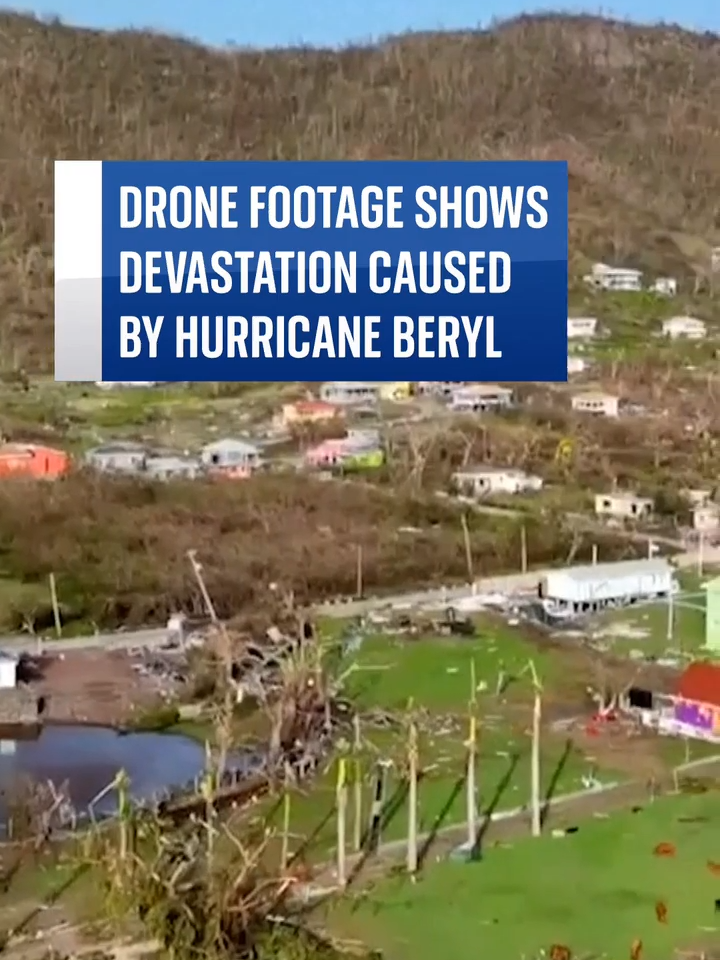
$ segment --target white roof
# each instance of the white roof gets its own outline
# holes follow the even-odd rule
[[[666,559],[653,558],[647,559],[602,563],[593,565],[585,565],[564,570],[552,571],[552,573],[561,573],[575,581],[589,581],[606,580],[643,575],[662,576],[672,572],[672,568]]]
[[[459,387],[455,392],[456,396],[494,396],[500,394],[508,394],[512,393],[512,389],[498,384],[493,384],[479,383]]]
[[[453,476],[460,477],[469,477],[493,475],[516,476],[520,476],[524,477],[528,476],[527,472],[519,468],[511,467],[485,466],[476,466],[466,467],[455,472]]]
[[[232,438],[224,438],[208,444],[203,448],[204,451],[223,450],[230,450],[248,453],[257,453],[259,448],[255,445],[246,441]]]

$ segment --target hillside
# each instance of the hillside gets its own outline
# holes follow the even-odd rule
[[[571,179],[571,239],[574,256],[611,257],[683,273],[704,271],[710,243],[717,241],[720,170],[720,38],[663,27],[643,28],[587,17],[543,16],[505,22],[491,32],[399,37],[376,47],[330,51],[220,52],[150,33],[100,34],[8,14],[0,16],[0,144],[5,161],[1,186],[0,345],[4,368],[49,369],[52,356],[52,158],[298,159],[372,158],[552,158],[569,160]]]

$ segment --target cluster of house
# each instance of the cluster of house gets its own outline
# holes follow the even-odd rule
[[[687,315],[679,315],[668,318],[662,322],[660,333],[663,337],[673,340],[688,340],[697,341],[705,339],[708,335],[707,324],[699,318]],[[598,336],[601,332],[598,319],[594,317],[567,317],[567,333],[568,341],[574,344],[581,344]],[[568,376],[584,372],[587,368],[587,360],[569,348],[567,361]]]
[[[661,277],[652,282],[647,288],[644,287],[642,271],[634,269],[612,267],[606,264],[598,262],[593,265],[590,273],[583,277],[584,282],[589,286],[595,289],[611,292],[640,292],[644,289],[661,296],[674,297],[677,293],[677,279],[670,277]]]
[[[639,496],[631,492],[616,491],[608,494],[599,494],[595,496],[595,513],[598,517],[614,519],[623,521],[628,520],[635,521],[651,518],[655,507],[654,500],[649,497]],[[720,505],[712,499],[712,490],[689,489],[681,491],[681,496],[688,504],[692,527],[697,534],[710,535],[720,532]]]
[[[140,476],[156,480],[185,479],[196,479],[202,476],[213,476],[232,479],[246,478],[262,465],[261,449],[245,440],[226,438],[205,445],[197,455],[159,450],[138,443],[118,441],[111,441],[93,448],[86,452],[84,461],[87,466],[102,473]]]
[[[687,315],[677,315],[663,321],[661,328],[662,335],[671,339],[684,339],[697,340],[704,339],[708,332],[706,323],[701,319]],[[599,320],[594,317],[567,317],[567,336],[569,340],[587,340],[596,337],[600,332]]]

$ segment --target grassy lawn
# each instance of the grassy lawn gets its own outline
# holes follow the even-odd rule
[[[681,592],[673,602],[671,626],[668,603],[647,604],[610,612],[593,623],[593,630],[615,654],[627,656],[634,651],[640,651],[647,656],[658,657],[678,655],[702,655],[705,641],[705,594],[701,586],[710,576],[699,578],[694,573],[682,573],[679,578]]]
[[[362,771],[362,823],[366,826],[374,787],[373,776],[376,760],[390,761],[387,810],[383,830],[383,840],[399,839],[406,834],[407,812],[402,777],[406,764],[406,735],[402,726],[411,697],[418,716],[420,767],[426,771],[419,785],[419,830],[429,831],[462,821],[465,815],[464,778],[471,665],[473,661],[478,692],[477,711],[479,719],[478,802],[480,810],[514,808],[528,803],[530,794],[530,704],[533,696],[528,676],[518,677],[531,656],[547,690],[563,682],[563,662],[554,651],[541,651],[514,629],[487,619],[481,621],[477,638],[435,638],[411,639],[394,636],[367,636],[355,657],[355,668],[347,680],[347,692],[362,709],[381,709],[400,718],[399,730],[364,729],[360,759]],[[335,763],[316,780],[308,793],[293,796],[291,828],[297,839],[313,836],[311,852],[326,854],[335,843],[335,770]],[[545,738],[541,775],[545,795],[553,795],[582,789],[581,777],[589,771],[590,764],[572,744],[561,738]],[[515,679],[499,697],[494,694],[500,669]],[[611,770],[599,776],[607,781],[619,779]]]
[[[432,867],[415,886],[398,877],[378,884],[369,895],[339,903],[330,918],[333,929],[381,949],[390,960],[435,960],[440,944],[443,956],[470,960],[478,955],[512,960],[535,957],[555,944],[568,945],[575,957],[628,957],[632,940],[642,939],[645,958],[671,958],[675,947],[718,943],[716,900],[720,892],[720,879],[706,867],[709,860],[720,861],[717,794],[660,799],[637,814],[626,813],[582,824],[578,833],[561,838],[545,837],[487,849],[482,862],[471,864],[444,862]],[[654,857],[655,846],[665,841],[676,845],[676,857]],[[664,901],[668,909],[668,924],[659,923],[654,912],[657,901]],[[680,822],[696,816],[717,822]]]

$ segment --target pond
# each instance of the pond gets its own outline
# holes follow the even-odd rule
[[[5,798],[22,778],[31,778],[35,781],[51,780],[58,787],[66,781],[72,801],[78,811],[83,810],[114,777],[123,768],[130,778],[131,793],[137,798],[148,797],[166,787],[186,784],[203,771],[205,760],[204,747],[196,741],[184,736],[153,732],[122,734],[104,727],[48,725],[35,738],[0,739],[0,814],[5,815]],[[95,809],[98,814],[112,812],[116,799],[110,795]],[[237,756],[228,760],[236,768],[244,762],[252,766],[250,757]]]

